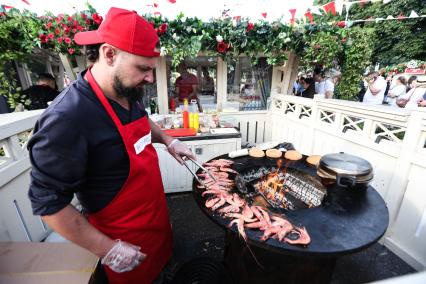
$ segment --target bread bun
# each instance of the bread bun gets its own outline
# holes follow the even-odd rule
[[[266,156],[270,158],[280,158],[282,156],[282,152],[280,150],[276,149],[268,149],[266,152]]]
[[[252,148],[250,149],[249,150],[249,156],[257,158],[260,158],[265,156],[265,154],[263,150],[256,148]]]
[[[306,161],[307,163],[314,166],[318,166],[319,162],[321,158],[321,155],[312,155],[310,156],[306,159]]]
[[[296,161],[302,159],[302,154],[299,152],[295,150],[290,150],[285,153],[285,158],[289,160]]]

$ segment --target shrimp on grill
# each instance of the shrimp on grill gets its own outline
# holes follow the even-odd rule
[[[309,235],[305,227],[294,227],[294,229],[289,233],[294,233],[299,236],[298,237],[296,240],[293,240],[287,237],[285,239],[286,242],[293,245],[297,244],[300,245],[307,245],[309,244],[311,240]]]

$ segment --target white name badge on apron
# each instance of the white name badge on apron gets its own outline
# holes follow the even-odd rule
[[[138,154],[142,152],[145,148],[147,145],[151,144],[151,130],[149,133],[138,140],[134,145],[135,150],[136,154]]]

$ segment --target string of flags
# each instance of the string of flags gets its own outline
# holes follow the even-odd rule
[[[365,22],[374,22],[378,23],[382,21],[395,20],[402,20],[418,18],[425,18],[426,15],[419,15],[416,11],[412,10],[408,16],[401,13],[397,16],[389,15],[385,18],[380,17],[376,18],[359,19],[349,20],[348,18],[350,9],[354,4],[364,5],[367,3],[382,2],[384,5],[389,3],[393,0],[359,0],[355,1],[343,0],[334,0],[323,5],[315,5],[308,8],[302,17],[303,21],[307,21],[310,23],[314,23],[314,15],[322,15],[331,13],[332,15],[342,14],[344,6],[345,7],[346,15],[344,23],[348,27],[354,23]],[[151,8],[155,16],[161,16],[159,1],[154,1],[146,5],[146,6]],[[288,9],[290,16],[289,23],[293,25],[296,21],[296,16],[297,8]],[[3,13],[10,9],[15,8],[11,5],[7,4],[2,4],[0,7],[0,12]],[[176,4],[178,0],[167,0],[160,5]],[[265,11],[260,13],[261,18],[267,19],[269,14]],[[29,0],[19,0],[27,5],[31,5]],[[233,19],[241,19],[242,15],[234,15]],[[228,11],[224,16],[229,16]]]

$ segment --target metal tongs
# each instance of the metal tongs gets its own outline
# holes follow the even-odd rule
[[[187,161],[189,160],[193,162],[194,164],[200,168],[205,172],[216,182],[216,178],[212,175],[210,171],[208,170],[203,166],[196,160],[191,158],[192,157],[184,156],[186,157],[182,157],[182,159],[184,162],[185,167],[189,170],[194,177],[200,184],[206,188],[207,188],[207,186],[197,175],[191,168],[188,164]]]

